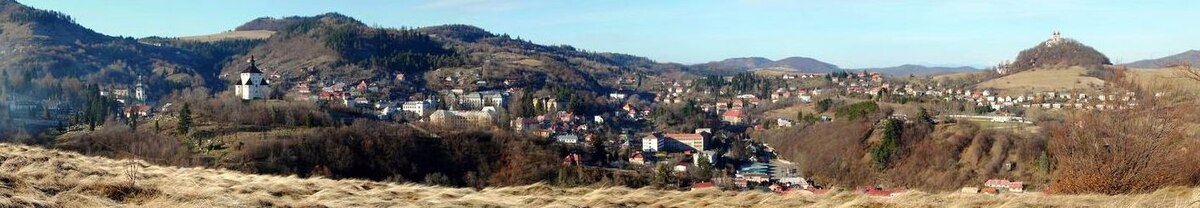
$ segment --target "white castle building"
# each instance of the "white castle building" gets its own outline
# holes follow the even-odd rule
[[[243,100],[263,99],[267,98],[268,82],[263,76],[263,72],[256,67],[256,63],[254,57],[251,57],[249,61],[250,62],[250,66],[240,72],[240,79],[235,82],[235,94]]]

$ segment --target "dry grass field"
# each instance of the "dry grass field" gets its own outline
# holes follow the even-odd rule
[[[262,30],[252,30],[248,31],[230,31],[213,34],[205,35],[191,36],[179,37],[179,39],[184,40],[204,42],[210,42],[223,40],[236,39],[266,39],[273,35],[276,31]]]
[[[985,73],[983,72],[957,72],[955,73],[949,73],[945,74],[935,75],[930,78],[933,80],[940,80],[959,79],[971,76],[975,76],[980,75]]]
[[[1072,67],[1067,69],[1038,69],[1017,73],[980,83],[977,87],[984,88],[991,88],[996,89],[1002,94],[1014,95],[1021,94],[1027,94],[1048,91],[1068,91],[1077,90],[1080,92],[1098,92],[1105,82],[1097,78],[1084,75],[1087,70],[1081,67]]]
[[[107,159],[20,145],[0,144],[0,207],[260,207],[269,206],[292,207],[1193,207],[1200,206],[1200,188],[1168,188],[1148,194],[1108,196],[1098,195],[1045,195],[1037,193],[990,195],[951,193],[928,193],[912,191],[889,198],[870,197],[849,191],[838,191],[823,195],[781,194],[758,192],[736,192],[713,190],[687,191],[665,191],[646,188],[602,187],[562,188],[538,184],[524,186],[493,188],[480,190],[386,183],[357,180],[339,180],[243,174],[225,170],[155,166],[139,161]]]
[[[1174,68],[1167,68],[1163,69],[1134,69],[1130,70],[1135,77],[1138,83],[1142,83],[1144,87],[1155,90],[1180,89],[1180,91],[1193,93],[1200,92],[1200,83],[1195,80],[1187,79],[1182,77],[1179,70]]]

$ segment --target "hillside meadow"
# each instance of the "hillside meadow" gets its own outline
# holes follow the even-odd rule
[[[1036,69],[1021,72],[1005,76],[978,84],[978,87],[985,89],[989,88],[998,90],[999,93],[1011,95],[1018,94],[1027,94],[1051,91],[1069,91],[1092,92],[1098,92],[1105,82],[1098,78],[1087,76],[1087,69],[1080,67],[1072,67],[1064,69]]]
[[[435,187],[419,185],[287,176],[252,175],[225,170],[154,166],[142,161],[107,159],[14,144],[0,144],[0,202],[0,207],[243,207],[265,206],[296,207],[952,207],[1200,207],[1200,189],[1179,187],[1162,189],[1148,194],[1107,196],[1103,195],[1046,195],[1038,193],[987,195],[910,191],[891,198],[870,197],[850,191],[841,190],[823,195],[779,194],[753,191],[739,192],[712,190],[686,191],[666,191],[647,188],[601,187],[562,188],[540,184],[480,189]]]

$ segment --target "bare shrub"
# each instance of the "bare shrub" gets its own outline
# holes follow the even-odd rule
[[[1200,174],[1200,166],[1195,161],[1200,158],[1200,144],[1187,129],[1195,125],[1194,118],[1188,118],[1198,112],[1193,98],[1181,96],[1157,96],[1140,88],[1136,84],[1117,73],[1110,84],[1136,93],[1134,105],[1108,110],[1083,110],[1071,112],[1065,121],[1049,127],[1047,133],[1050,137],[1049,150],[1055,168],[1050,189],[1055,193],[1092,193],[1115,194],[1148,192],[1171,186],[1186,186],[1195,185]]]

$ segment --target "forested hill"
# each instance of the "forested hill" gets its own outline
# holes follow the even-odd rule
[[[1013,62],[1007,66],[1007,73],[1010,74],[1037,68],[1063,68],[1073,66],[1080,66],[1089,68],[1113,64],[1105,55],[1093,48],[1073,39],[1061,38],[1063,39],[1052,39],[1041,43],[1034,47],[1021,51]]]
[[[223,75],[228,76],[247,66],[246,60],[250,56],[256,57],[263,68],[273,75],[278,75],[284,82],[316,79],[331,81],[356,82],[360,80],[387,82],[398,72],[411,76],[410,82],[391,84],[435,90],[464,87],[444,84],[427,80],[454,77],[468,79],[466,83],[487,83],[479,85],[465,86],[482,89],[493,89],[507,87],[542,89],[548,86],[555,86],[601,92],[619,89],[616,83],[619,78],[684,71],[684,67],[677,64],[662,64],[643,57],[620,54],[591,52],[564,45],[554,46],[542,45],[503,34],[497,35],[477,27],[466,25],[447,25],[416,28],[377,28],[368,26],[353,18],[335,13],[329,13],[310,17],[258,18],[238,27],[237,30],[268,30],[278,32],[244,54],[233,54],[233,58],[222,60]],[[464,73],[478,76],[463,76]]]
[[[83,83],[132,83],[139,76],[147,77],[148,85],[177,87],[206,85],[206,81],[195,69],[199,62],[192,53],[175,48],[142,43],[132,38],[107,36],[79,25],[70,16],[58,12],[35,9],[11,0],[0,0],[0,49],[0,70],[6,79],[3,87],[33,95],[52,95],[62,92],[72,92],[80,90]]]
[[[249,57],[255,57],[263,70],[270,74],[282,89],[304,80],[354,82],[365,80],[384,82],[386,86],[418,91],[463,88],[425,80],[452,76],[468,78],[467,83],[488,83],[466,87],[482,89],[517,88],[542,89],[556,87],[603,93],[627,88],[616,84],[622,78],[686,74],[688,67],[678,64],[657,62],[648,58],[622,54],[587,51],[567,45],[543,45],[504,34],[495,34],[470,25],[447,25],[416,28],[381,28],[369,26],[351,17],[335,13],[277,18],[266,17],[251,20],[228,33],[247,31],[265,31],[266,38],[241,39],[235,38],[200,41],[169,37],[150,37],[138,39],[100,34],[76,23],[66,14],[32,8],[10,0],[0,0],[0,47],[13,49],[0,51],[0,65],[9,81],[4,87],[22,91],[79,91],[85,85],[132,85],[140,75],[150,86],[152,99],[182,88],[203,86],[218,91],[224,90],[237,71],[247,66]],[[401,72],[411,80],[401,83],[386,83]],[[38,85],[29,81],[36,79],[47,80]]]
[[[277,31],[274,35],[244,54],[234,54],[232,58],[224,60],[222,75],[229,79],[250,64],[245,61],[251,56],[257,59],[260,67],[272,75],[278,75],[276,82],[286,84],[290,81],[297,81],[311,78],[325,80],[351,82],[362,80],[382,80],[396,73],[419,73],[432,69],[447,66],[456,66],[464,64],[459,54],[428,36],[412,30],[372,28],[352,18],[334,13],[308,17],[289,17],[279,19],[259,18],[237,28],[239,29],[270,30]]]
[[[483,29],[468,25],[443,25],[419,28],[416,30],[434,36],[438,40],[445,41],[467,59],[465,68],[479,68],[486,71],[485,78],[491,80],[516,79],[520,83],[534,86],[541,85],[560,85],[584,88],[602,92],[613,88],[620,77],[629,77],[666,74],[683,72],[688,69],[683,65],[671,63],[660,63],[644,57],[623,54],[587,51],[568,45],[546,45],[536,44],[531,41],[513,37],[507,34],[494,34]]]

